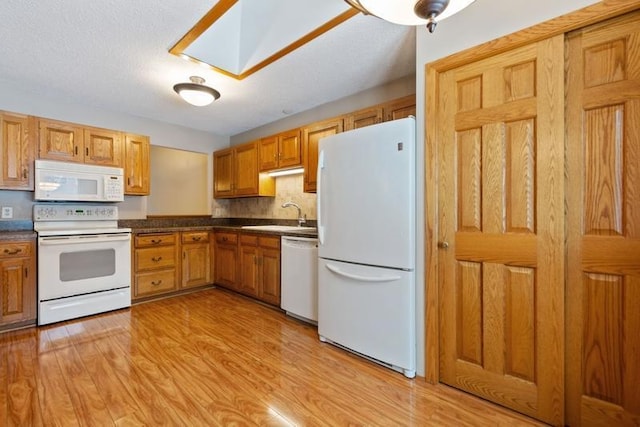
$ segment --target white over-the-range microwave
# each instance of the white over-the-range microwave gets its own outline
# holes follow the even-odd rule
[[[124,200],[124,176],[122,168],[101,166],[46,160],[35,160],[35,188],[34,199],[40,201],[75,201],[98,202],[116,202]]]

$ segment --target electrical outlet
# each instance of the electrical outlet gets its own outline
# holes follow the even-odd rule
[[[11,207],[2,207],[1,216],[2,219],[9,219],[13,218],[13,208]]]

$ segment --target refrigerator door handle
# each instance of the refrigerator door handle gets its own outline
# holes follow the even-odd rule
[[[323,244],[324,240],[324,230],[325,228],[322,221],[322,187],[322,176],[325,165],[324,166],[325,161],[324,150],[320,150],[318,158],[317,181],[317,222],[318,238],[319,244]]]
[[[326,268],[332,272],[338,275],[351,279],[362,282],[389,282],[399,280],[401,279],[401,276],[363,276],[349,273],[345,272],[334,266],[330,264],[326,264]]]

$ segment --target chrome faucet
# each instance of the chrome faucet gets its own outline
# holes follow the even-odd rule
[[[294,207],[297,209],[298,213],[298,217],[297,219],[299,228],[300,227],[306,223],[306,215],[307,214],[303,215],[300,207],[295,203],[291,201],[290,201],[283,203],[281,207],[283,208],[290,207]]]

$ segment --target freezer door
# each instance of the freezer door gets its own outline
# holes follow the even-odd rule
[[[413,270],[415,262],[415,119],[408,118],[362,128],[328,137],[320,140],[318,172],[318,215],[319,257],[364,264]]]
[[[415,281],[413,272],[357,265],[319,259],[318,308],[318,330],[320,337],[331,341],[347,348],[403,370],[408,377],[415,373],[416,356],[415,341]]]

